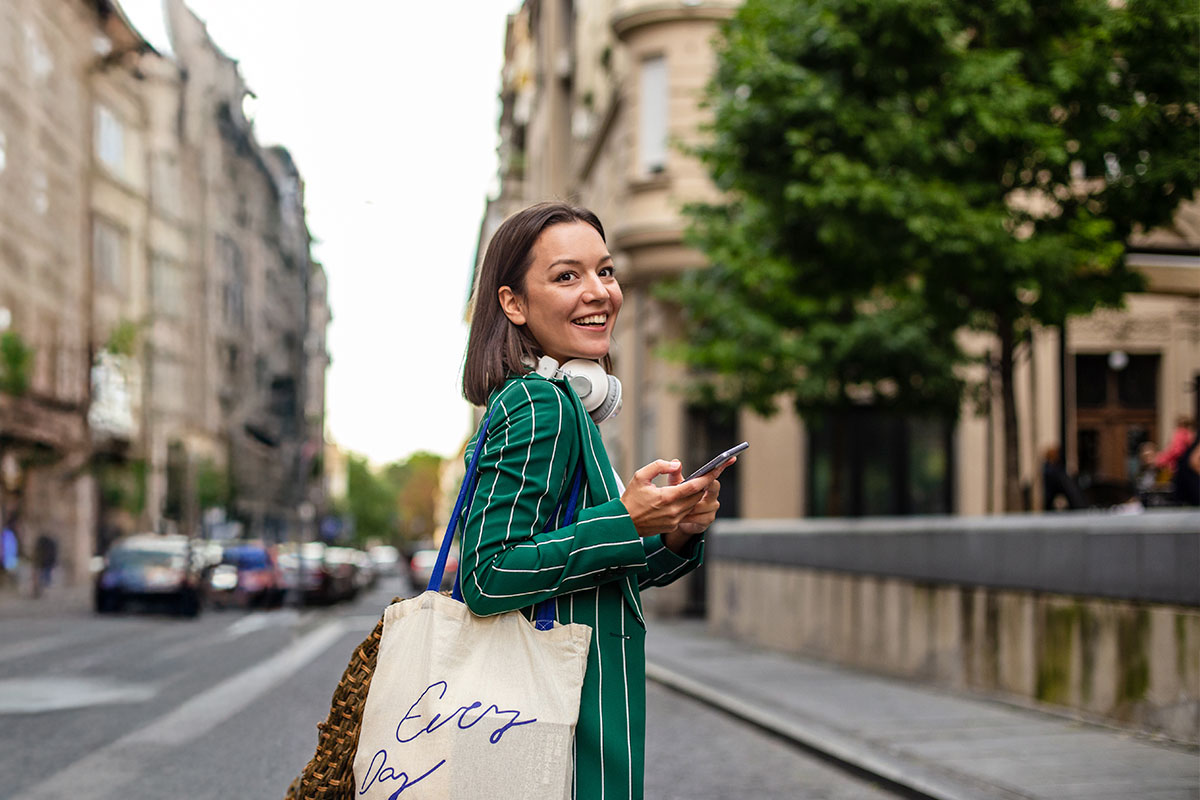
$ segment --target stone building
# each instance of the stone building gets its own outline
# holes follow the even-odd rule
[[[312,261],[300,172],[284,147],[262,148],[241,109],[246,90],[234,61],[220,51],[182,1],[165,4],[171,37],[162,51],[149,44],[112,0],[17,0],[0,7],[0,353],[0,523],[16,527],[26,557],[42,535],[57,541],[62,574],[72,582],[88,579],[90,558],[119,534],[148,530],[205,533],[227,508],[243,523],[243,533],[274,538],[302,535],[294,523],[301,502],[324,503],[321,461],[324,410],[325,328],[330,318],[324,271]]]
[[[527,0],[508,20],[501,94],[500,192],[490,201],[481,227],[480,250],[501,220],[520,207],[546,199],[571,199],[595,210],[604,222],[626,299],[614,347],[615,369],[625,388],[623,413],[604,431],[616,467],[626,475],[657,457],[680,457],[692,465],[744,438],[753,448],[723,480],[723,514],[751,517],[823,516],[820,483],[828,479],[833,441],[819,426],[807,426],[784,402],[770,420],[745,412],[728,418],[687,405],[679,389],[686,377],[682,368],[659,355],[675,331],[671,312],[651,292],[660,278],[704,265],[702,255],[684,245],[683,204],[714,199],[715,191],[701,165],[684,151],[700,137],[705,114],[699,102],[714,65],[713,37],[738,4],[732,0],[592,0]],[[1191,203],[1181,210],[1174,227],[1130,242],[1130,261],[1147,275],[1148,291],[1129,298],[1125,309],[1101,311],[1068,323],[1064,358],[1058,355],[1057,331],[1037,331],[1017,374],[1021,478],[1031,507],[1040,507],[1040,463],[1043,449],[1065,437],[1068,468],[1096,486],[1128,483],[1131,458],[1142,440],[1165,443],[1177,416],[1195,409],[1200,354],[1200,210]],[[923,424],[908,420],[869,419],[843,451],[851,470],[846,478],[859,500],[853,514],[942,513],[979,514],[1001,510],[1003,455],[999,411],[981,412],[966,403],[956,424]]]
[[[94,449],[87,417],[92,398],[88,369],[103,346],[108,324],[139,290],[129,228],[145,225],[145,174],[139,161],[141,131],[145,129],[144,108],[136,96],[137,63],[149,48],[114,4],[102,0],[52,3],[18,0],[0,7],[0,331],[7,331],[6,387],[0,388],[0,519],[15,526],[26,556],[40,536],[55,540],[62,574],[71,580],[87,577],[96,522],[95,487],[90,467]],[[129,424],[130,408],[114,401],[108,418]],[[126,424],[114,427],[122,451],[135,431]],[[15,351],[26,348],[32,352],[27,368],[16,364]],[[99,298],[91,289],[102,286]]]
[[[252,535],[281,540],[295,531],[297,506],[305,499],[304,477],[320,442],[306,444],[305,400],[307,359],[304,348],[309,335],[309,284],[313,270],[299,174],[286,149],[261,147],[242,108],[248,91],[234,60],[220,50],[198,18],[179,0],[167,3],[169,32],[175,57],[184,72],[181,121],[188,218],[200,221],[189,254],[202,276],[198,379],[203,406],[199,416],[199,439],[215,451],[182,449],[180,474],[193,481],[200,463],[228,473],[231,509]]]

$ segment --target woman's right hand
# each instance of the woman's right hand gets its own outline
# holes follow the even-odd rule
[[[668,533],[677,529],[680,523],[691,514],[719,473],[711,472],[707,475],[682,483],[682,466],[678,460],[667,461],[659,459],[643,467],[635,472],[621,499],[641,537]],[[671,485],[659,487],[652,482],[656,476],[667,474]]]

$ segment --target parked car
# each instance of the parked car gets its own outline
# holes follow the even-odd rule
[[[378,545],[370,548],[368,552],[374,566],[375,573],[380,576],[397,576],[401,574],[403,566],[399,550],[395,547],[390,545]]]
[[[306,602],[317,599],[320,594],[324,580],[322,566],[324,545],[320,543],[309,543],[302,546],[291,544],[281,546],[277,556],[277,562],[280,569],[282,586],[285,592],[301,592]]]
[[[173,535],[139,534],[117,540],[106,554],[103,566],[96,576],[94,591],[95,610],[99,613],[119,612],[129,603],[164,606],[183,616],[195,617],[200,613],[202,588],[207,572],[200,548],[186,537]]]
[[[356,596],[359,590],[360,571],[359,550],[350,547],[330,546],[324,550],[324,565],[328,575],[330,602],[336,602],[352,599]]]
[[[371,557],[366,551],[355,549],[355,558],[357,569],[355,582],[357,591],[360,591],[372,588],[376,583],[378,576],[375,563]]]
[[[277,605],[283,598],[283,582],[273,549],[262,542],[250,541],[237,541],[224,544],[219,565],[215,567],[208,582],[210,599],[217,604],[225,606],[263,607]]]
[[[410,572],[413,589],[418,592],[426,591],[438,557],[438,551],[434,549],[416,550],[410,561]],[[456,550],[452,548],[448,557],[446,567],[443,574],[440,588],[444,590],[452,588],[458,568],[458,555]]]
[[[357,569],[355,552],[352,548],[331,547],[321,542],[309,542],[299,547],[292,545],[281,549],[278,558],[285,590],[301,590],[306,602],[328,604],[351,598],[356,594],[355,577]]]

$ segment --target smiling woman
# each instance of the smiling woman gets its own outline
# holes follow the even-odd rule
[[[667,584],[696,568],[703,558],[703,535],[717,512],[720,470],[683,482],[679,461],[656,460],[635,473],[628,487],[622,487],[609,461],[594,417],[589,415],[570,377],[577,364],[592,372],[608,366],[609,349],[623,298],[601,222],[587,209],[557,203],[537,205],[511,216],[494,233],[481,266],[464,373],[464,395],[473,403],[486,406],[491,425],[468,444],[467,459],[480,450],[476,495],[463,524],[459,575],[466,604],[474,614],[487,616],[517,610],[532,618],[535,605],[551,600],[558,623],[582,623],[592,630],[575,737],[574,798],[642,798],[645,715],[645,625],[639,596],[642,589]],[[568,498],[572,486],[582,486],[579,518],[569,522]],[[667,475],[667,487],[651,483],[659,475]],[[557,363],[549,370],[541,366],[550,358]]]

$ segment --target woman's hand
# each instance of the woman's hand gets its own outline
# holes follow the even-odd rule
[[[704,532],[712,523],[720,506],[719,498],[720,484],[716,478],[729,466],[736,461],[736,456],[723,464],[712,473],[714,479],[690,514],[683,519],[675,531],[664,534],[663,539],[667,547],[677,554],[689,553],[693,549],[692,538]]]
[[[719,469],[692,481],[682,482],[681,463],[677,460],[668,461],[660,459],[639,469],[634,475],[621,498],[640,536],[644,537],[676,531],[697,509],[719,473]],[[670,485],[663,487],[656,486],[652,482],[657,475],[669,475]]]

